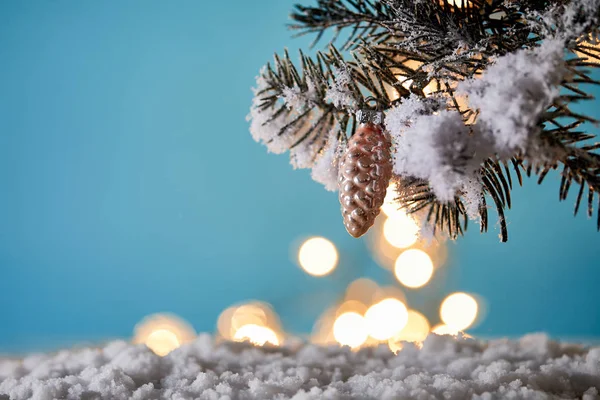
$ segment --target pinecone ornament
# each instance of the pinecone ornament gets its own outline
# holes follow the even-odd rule
[[[378,112],[368,111],[357,113],[357,118],[361,124],[348,142],[345,152],[340,161],[338,178],[339,196],[344,223],[349,234],[356,238],[363,236],[373,224],[383,203],[392,173],[391,154],[391,143],[389,138],[384,132],[381,124],[382,114]]]

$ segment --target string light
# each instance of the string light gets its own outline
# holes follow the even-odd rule
[[[276,346],[279,345],[279,341],[274,331],[268,327],[255,324],[248,324],[244,325],[237,330],[233,338],[236,341],[248,341],[257,346],[262,346],[268,343]]]
[[[477,316],[478,310],[478,304],[474,297],[465,293],[460,292],[449,295],[442,303],[440,309],[440,317],[445,324],[456,331],[461,331],[466,329],[473,324]]]
[[[371,306],[365,314],[365,318],[370,336],[378,340],[387,340],[402,330],[406,324],[408,319],[408,314],[406,306],[400,300],[393,298],[387,298]]]
[[[169,314],[156,314],[144,318],[134,329],[134,334],[133,343],[143,343],[156,354],[160,356],[165,356],[185,343],[191,341],[196,335],[194,329],[182,319],[176,316]]]
[[[397,248],[406,248],[412,246],[418,239],[419,227],[414,220],[414,219],[404,213],[398,213],[393,218],[389,218],[384,222],[383,231],[385,239],[387,240],[389,244]]]
[[[399,282],[405,286],[411,288],[418,288],[423,286],[429,282],[433,274],[433,264],[431,259],[428,254],[421,250],[417,249],[410,249],[403,252],[396,260],[394,270],[395,275]]]
[[[342,345],[348,346],[352,348],[356,348],[362,345],[368,339],[368,333],[364,317],[356,312],[346,312],[337,317],[333,326],[333,335],[336,341]]]
[[[459,336],[459,335],[465,338],[472,338],[474,337],[464,332],[454,329],[454,328],[444,324],[439,324],[432,328],[431,332],[440,335],[444,335]]]
[[[425,340],[430,330],[430,326],[426,317],[418,311],[412,310],[408,310],[408,317],[407,322],[404,328],[392,338],[397,341],[420,342]]]
[[[323,276],[331,273],[336,266],[338,261],[338,254],[336,249],[332,242],[322,237],[314,237],[305,241],[301,246],[298,253],[298,261],[303,270],[309,274],[315,276]]]

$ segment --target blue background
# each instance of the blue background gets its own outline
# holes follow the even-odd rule
[[[246,121],[255,74],[274,52],[308,46],[309,38],[292,40],[285,26],[293,2],[278,1],[132,1],[54,1],[0,1],[0,352],[18,352],[131,335],[134,324],[150,313],[169,311],[182,316],[199,331],[213,331],[219,312],[234,302],[255,298],[272,303],[289,332],[308,332],[320,311],[336,300],[350,280],[368,275],[382,282],[393,282],[392,276],[374,263],[363,240],[354,240],[344,232],[336,196],[311,180],[308,171],[293,171],[286,156],[268,155],[265,149],[252,141]],[[481,236],[473,225],[465,238],[451,244],[442,291],[416,296],[416,304],[427,310],[452,290],[474,291],[486,300],[488,316],[472,333],[489,336],[514,335],[541,330],[560,337],[600,337],[599,235],[584,215],[572,218],[573,189],[568,202],[558,203],[558,177],[555,173],[539,188],[532,180],[514,191],[514,208],[508,212],[510,241],[501,245],[493,222],[489,233]],[[319,234],[331,239],[341,251],[341,264],[331,276],[319,279],[307,276],[292,261],[298,239]]]

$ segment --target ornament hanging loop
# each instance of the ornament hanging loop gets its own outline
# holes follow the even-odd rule
[[[358,123],[363,124],[371,123],[377,125],[381,125],[383,122],[383,112],[375,110],[366,109],[362,109],[357,111],[356,116]]]

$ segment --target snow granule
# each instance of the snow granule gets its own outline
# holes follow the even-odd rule
[[[441,399],[452,400],[475,399],[598,399],[600,384],[600,348],[588,348],[555,342],[543,334],[529,335],[517,340],[502,339],[486,342],[462,337],[440,336],[431,334],[420,349],[408,342],[396,356],[385,346],[363,349],[357,352],[335,346],[323,347],[310,344],[259,348],[240,343],[218,343],[206,334],[163,357],[157,356],[143,345],[132,345],[121,341],[111,343],[102,348],[89,348],[29,356],[22,360],[0,359],[0,399],[177,399],[291,399],[298,400],[321,399]]]

